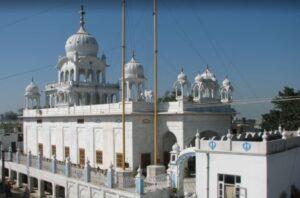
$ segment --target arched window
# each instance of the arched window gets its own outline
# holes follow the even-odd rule
[[[88,105],[91,104],[91,97],[90,93],[86,93],[86,103],[84,104]]]
[[[95,96],[95,104],[100,104],[101,100],[100,102],[100,98],[99,93],[96,93]]]
[[[78,75],[79,75],[78,80],[79,78],[79,82],[85,82],[86,78],[85,80],[85,70],[84,69],[80,69]]]
[[[112,94],[111,97],[111,101],[112,103],[116,103],[117,101],[117,99],[116,94]]]
[[[99,69],[96,73],[97,79],[98,84],[99,83],[103,83],[102,78],[102,73]]]
[[[77,105],[80,105],[78,106],[83,105],[82,97],[81,93],[78,93],[77,98]]]
[[[136,101],[137,99],[137,87],[135,83],[134,82],[131,86],[131,97],[132,101]]]
[[[69,81],[69,71],[66,71],[65,74],[65,82]]]
[[[93,70],[88,70],[86,78],[87,83],[88,82],[93,82]]]
[[[60,82],[64,82],[64,73],[63,70],[60,74]]]
[[[70,81],[75,81],[74,76],[74,70],[72,69],[70,73]]]

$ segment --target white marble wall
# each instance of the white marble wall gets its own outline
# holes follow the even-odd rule
[[[116,166],[116,153],[122,153],[122,142],[121,117],[118,115],[93,115],[89,116],[84,116],[84,124],[77,123],[77,118],[83,118],[78,116],[60,117],[44,117],[42,123],[38,124],[35,118],[24,118],[24,152],[31,151],[33,155],[37,155],[39,143],[43,144],[43,155],[47,158],[51,158],[51,145],[56,145],[57,160],[65,161],[64,146],[70,146],[70,156],[72,163],[79,163],[79,148],[85,148],[85,157],[91,162],[91,166],[98,166],[101,168],[108,168],[111,162]],[[198,128],[200,132],[206,130],[215,131],[224,135],[231,124],[231,115],[227,114],[221,115],[215,115],[199,113],[195,114],[190,114],[163,114],[159,115],[158,124],[158,148],[160,161],[163,162],[163,152],[164,136],[168,131],[176,136],[177,141],[181,148],[189,144],[194,137]],[[131,114],[127,116],[126,129],[126,152],[125,159],[134,170],[141,164],[140,158],[142,153],[150,153],[153,161],[153,115],[144,113],[138,114]],[[95,151],[98,149],[103,151],[103,165],[96,164],[96,156]]]

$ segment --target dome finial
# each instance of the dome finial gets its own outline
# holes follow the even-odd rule
[[[32,76],[31,82],[34,82],[34,78]]]
[[[84,7],[85,6],[81,5],[81,8],[79,12],[80,16],[80,28],[83,28],[84,30],[84,24],[85,24],[84,20],[85,10],[84,12]]]
[[[181,67],[181,71],[183,74],[184,69],[183,71],[183,67]]]
[[[132,50],[132,58],[135,59],[135,52],[136,51]]]

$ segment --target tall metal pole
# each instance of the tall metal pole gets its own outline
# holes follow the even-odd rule
[[[126,42],[125,33],[126,29],[125,28],[125,8],[126,4],[125,0],[122,0],[122,46],[121,44],[122,52],[122,147],[123,154],[122,157],[122,169],[125,170],[125,120],[126,122],[125,113],[125,57],[125,40]]]
[[[157,52],[158,54],[157,45],[157,0],[154,0],[153,18],[154,20],[154,42],[154,61],[153,65],[154,73],[154,165],[156,165],[158,164],[157,145],[157,94],[158,90],[157,75]]]

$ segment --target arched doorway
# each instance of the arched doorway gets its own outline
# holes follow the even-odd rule
[[[177,190],[177,196],[181,197],[185,194],[190,195],[188,196],[195,195],[196,187],[196,179],[194,178],[187,178],[185,174],[185,167],[188,160],[195,157],[195,147],[190,147],[185,149],[181,151],[177,143],[173,147],[173,149],[171,153],[171,157],[169,173],[170,174],[171,184],[172,188],[176,188]]]
[[[177,138],[176,137],[172,132],[169,131],[165,133],[163,137],[163,145],[162,143],[163,149],[163,156],[164,160],[163,161],[165,166],[167,167],[170,161],[170,151],[172,150],[172,146],[177,142]]]

